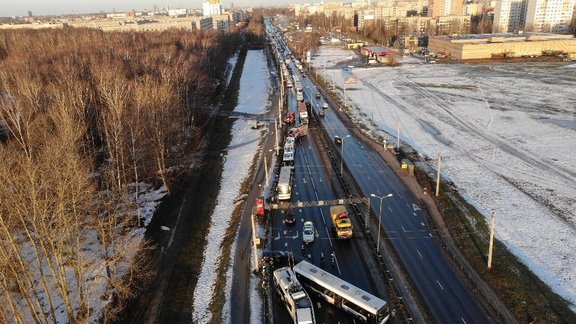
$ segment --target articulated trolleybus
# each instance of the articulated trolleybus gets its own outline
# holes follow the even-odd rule
[[[284,166],[280,168],[280,173],[277,186],[277,190],[278,200],[289,200],[291,197],[292,172],[292,167],[288,166]]]
[[[349,313],[367,323],[374,323],[381,324],[387,322],[389,318],[389,309],[387,302],[353,285],[306,261],[302,261],[293,267],[293,269],[302,284],[309,288],[329,303]]]
[[[277,291],[284,303],[295,324],[311,324],[315,323],[314,313],[312,303],[308,295],[298,281],[292,269],[288,267],[283,267],[273,272],[274,284]]]

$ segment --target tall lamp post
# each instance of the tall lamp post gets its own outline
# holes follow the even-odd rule
[[[382,210],[382,206],[383,200],[384,198],[393,197],[393,195],[392,193],[385,196],[378,196],[374,194],[371,194],[371,197],[374,197],[380,199],[379,214],[378,232],[377,239],[377,252],[379,253],[380,234],[381,230],[381,226]]]
[[[343,172],[343,168],[344,152],[344,140],[345,138],[349,138],[350,136],[351,135],[347,135],[347,136],[342,138],[342,144],[341,157],[340,174],[344,173]]]

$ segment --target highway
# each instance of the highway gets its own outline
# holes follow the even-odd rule
[[[321,122],[330,140],[339,135],[343,140],[343,144],[338,149],[343,159],[344,170],[352,175],[364,197],[369,197],[373,194],[381,197],[393,193],[393,197],[382,199],[383,203],[381,221],[382,237],[388,239],[400,258],[405,268],[415,285],[420,297],[427,307],[429,312],[438,323],[488,323],[489,319],[481,307],[468,291],[442,254],[427,228],[425,219],[416,200],[385,162],[380,155],[366,147],[347,130],[335,111],[336,107],[330,107]],[[316,91],[309,79],[304,79],[305,98],[312,102],[312,106],[318,111],[322,109],[321,105],[324,99],[316,99],[314,95]],[[378,219],[380,199],[373,198],[371,204],[372,214]]]
[[[319,120],[328,141],[332,141],[336,135],[343,139],[342,145],[332,145],[343,158],[342,169],[353,178],[359,191],[364,197],[378,196],[371,199],[372,220],[381,220],[381,240],[387,240],[395,251],[432,320],[439,323],[490,323],[486,313],[470,293],[444,256],[429,231],[417,200],[388,166],[379,154],[369,149],[346,128],[341,120],[335,103],[328,99],[329,107]],[[295,225],[284,225],[281,217],[273,216],[272,249],[292,251],[361,288],[373,292],[370,275],[362,266],[361,254],[353,243],[357,238],[347,241],[335,241],[327,206],[294,210],[297,221]],[[314,131],[296,142],[296,150],[292,201],[308,201],[337,198],[331,176],[341,171],[322,161],[317,144],[322,142],[314,138]],[[309,78],[302,78],[291,61],[289,68],[301,81],[305,99],[318,114],[322,109],[322,104],[328,101],[322,96],[318,99],[315,94],[320,92]],[[302,242],[301,234],[302,225],[305,220],[313,220],[317,231],[315,242],[301,250]],[[322,263],[318,257],[322,251],[327,257],[333,250],[337,255],[337,265],[332,267],[327,259]],[[288,109],[295,109],[296,105],[294,91],[288,91]],[[389,194],[393,196],[385,199],[378,199]],[[325,322],[333,322],[331,318]],[[380,202],[382,206],[380,216]]]
[[[329,207],[293,208],[296,219],[296,224],[284,224],[282,211],[275,211],[272,216],[272,229],[271,233],[272,241],[271,250],[292,251],[297,258],[304,258],[313,263],[355,285],[373,294],[378,295],[370,284],[370,275],[364,268],[361,254],[351,240],[335,240],[330,217]],[[319,149],[313,139],[314,131],[309,131],[308,135],[297,139],[291,202],[325,200],[340,198],[335,192],[330,177],[330,166],[325,164],[319,153]],[[320,302],[315,296],[311,295],[315,305],[316,317],[327,323],[337,322],[344,323],[353,323],[354,319],[350,316],[335,308]],[[308,245],[304,245],[302,239],[302,229],[304,221],[312,220],[316,230],[315,241]],[[295,112],[296,102],[294,91],[288,91],[288,107]],[[286,310],[282,306],[279,312],[285,315],[275,318],[276,322],[289,323],[290,319]],[[330,261],[330,256],[333,251],[336,257],[336,262],[333,266]],[[319,258],[322,252],[325,257],[324,262]]]

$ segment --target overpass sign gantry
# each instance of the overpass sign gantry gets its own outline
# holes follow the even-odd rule
[[[292,202],[284,201],[280,201],[269,205],[271,210],[294,208],[320,207],[325,206],[345,205],[354,204],[362,204],[366,205],[365,216],[364,223],[367,228],[369,218],[370,206],[370,199],[367,197],[351,197],[349,198],[343,198],[332,200],[301,201]]]

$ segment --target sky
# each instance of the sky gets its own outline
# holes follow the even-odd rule
[[[145,9],[152,10],[155,4],[159,6],[163,6],[167,5],[171,8],[202,8],[202,0],[175,0],[169,1],[163,0],[157,1],[119,0],[102,0],[98,1],[84,0],[71,1],[67,0],[25,0],[15,1],[5,0],[0,2],[0,16],[24,16],[28,15],[28,11],[31,11],[33,15],[50,15],[80,13],[111,12],[114,10],[121,12],[132,10],[141,11]],[[225,3],[227,7],[230,2]]]
[[[98,1],[84,0],[68,1],[70,0],[2,0],[0,3],[0,17],[21,16],[27,16],[29,10],[34,15],[53,15],[79,13],[113,12],[113,11],[122,12],[134,10],[137,11],[152,10],[155,5],[162,7],[167,6],[174,9],[180,8],[195,9],[202,9],[202,0],[160,0],[156,1],[150,0],[143,1],[135,0],[102,0]],[[280,2],[289,4],[290,0],[271,1],[269,0],[226,0],[222,2],[224,8],[230,8],[232,2],[236,7],[260,6],[265,5],[278,5]]]

